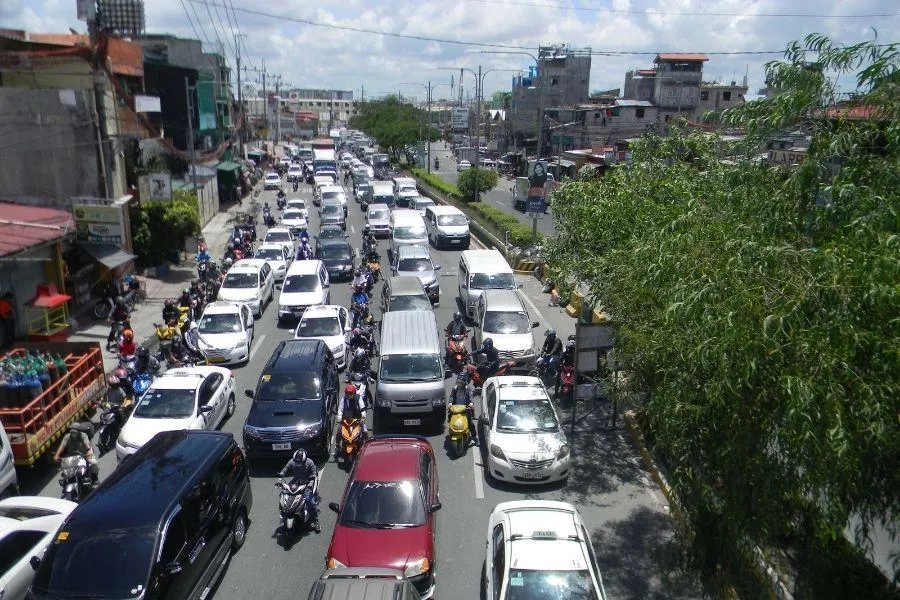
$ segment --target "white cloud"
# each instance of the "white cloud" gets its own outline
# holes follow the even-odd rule
[[[381,0],[375,4],[361,0],[326,0],[312,5],[305,0],[285,0],[272,4],[233,0],[236,9],[236,19],[250,56],[244,53],[243,64],[260,68],[264,59],[269,74],[281,73],[283,82],[297,86],[359,90],[364,84],[368,95],[375,93],[415,93],[412,86],[398,86],[400,82],[416,81],[448,83],[453,72],[437,68],[522,69],[532,62],[528,56],[471,53],[480,47],[388,36],[322,27],[290,21],[294,18],[347,27],[393,32],[415,37],[526,47],[534,54],[538,45],[564,41],[576,48],[590,47],[596,52],[647,52],[643,55],[593,56],[591,90],[621,87],[627,69],[650,66],[655,51],[736,52],[750,50],[783,50],[788,43],[815,31],[846,43],[873,38],[872,26],[877,27],[880,40],[900,39],[900,10],[894,0],[723,0],[614,0],[610,3],[591,3],[577,0],[473,0]],[[234,65],[232,29],[224,10],[195,0],[156,0],[146,3],[148,30],[221,42]],[[86,27],[76,19],[72,0],[22,0],[0,3],[0,24],[36,32],[65,32],[70,27],[83,31]],[[764,64],[779,55],[713,55],[704,68],[707,79],[738,80],[749,70],[751,92],[762,85]],[[485,93],[508,88],[512,73],[494,72],[486,76]],[[782,18],[763,16],[774,13],[839,15],[843,18]],[[892,15],[867,19],[845,18],[849,15],[878,13]],[[245,12],[241,8],[275,14],[277,18]],[[437,89],[436,96],[449,95],[448,85]],[[463,83],[469,88],[473,77],[466,72]],[[251,72],[244,79],[254,83],[258,76]],[[522,6],[529,3],[555,6]],[[186,5],[193,29],[182,5]],[[207,0],[220,5],[224,0]]]

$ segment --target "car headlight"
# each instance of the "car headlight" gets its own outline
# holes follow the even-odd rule
[[[244,435],[252,438],[261,439],[261,437],[257,428],[249,425],[245,425],[243,429]]]
[[[333,352],[334,353],[340,353],[344,351],[344,344],[340,344],[336,346]]]
[[[299,425],[296,427],[299,433],[311,437],[317,435],[322,429],[324,425],[324,421],[320,421],[311,425]]]
[[[499,446],[495,444],[490,444],[490,454],[496,458],[505,461],[507,460],[502,450]]]
[[[245,340],[241,340],[234,345],[232,349],[236,350],[242,347],[246,347],[247,343],[247,341]]]
[[[341,568],[345,568],[345,565],[336,559],[332,557],[327,560],[326,565],[328,569]]]
[[[411,577],[426,573],[430,570],[430,561],[426,558],[422,558],[408,564],[403,574],[407,577]]]
[[[443,406],[446,402],[444,397],[443,396],[439,396],[432,399],[432,405],[436,407],[439,406]]]
[[[388,408],[392,405],[391,404],[390,400],[386,398],[382,398],[378,397],[376,401],[378,407],[383,408]]]

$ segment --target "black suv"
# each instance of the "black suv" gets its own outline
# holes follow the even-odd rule
[[[33,558],[32,564],[40,562],[27,598],[34,600],[52,600],[92,598],[181,599],[204,597],[212,589],[227,566],[230,552],[238,550],[245,540],[252,500],[247,461],[232,435],[224,432],[195,430],[160,432],[119,466],[95,491],[72,512],[41,559]]]
[[[302,448],[313,454],[327,457],[332,428],[330,415],[337,402],[338,381],[337,368],[332,353],[323,341],[314,339],[284,340],[276,348],[262,371],[255,391],[245,390],[246,394],[253,402],[243,429],[244,448],[250,458],[287,458],[295,451]]]

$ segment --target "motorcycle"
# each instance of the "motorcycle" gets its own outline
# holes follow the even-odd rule
[[[77,503],[91,492],[94,486],[91,480],[89,472],[89,466],[86,458],[80,454],[76,454],[63,457],[60,462],[60,475],[59,482],[62,488],[62,493],[61,498]]]
[[[107,341],[107,349],[116,348],[124,341],[124,333],[125,329],[129,328],[129,324],[125,321],[117,321],[111,324],[111,328],[113,332],[113,341]]]
[[[127,418],[127,412],[128,404],[121,404],[108,402],[104,402],[100,405],[102,410],[100,417],[100,428],[98,432],[98,443],[99,449],[102,454],[112,449]]]
[[[459,373],[462,368],[466,365],[469,360],[469,352],[466,343],[469,334],[461,334],[459,335],[447,335],[447,365],[452,373]]]
[[[352,355],[348,364],[348,370],[352,373],[367,373],[370,368],[370,363],[369,348],[357,347],[352,350]]]
[[[312,528],[315,520],[315,509],[309,505],[305,493],[309,484],[294,483],[279,481],[274,484],[280,489],[279,500],[279,508],[281,519],[281,529],[283,534],[287,534],[293,531],[295,527],[301,525],[307,530]],[[310,485],[313,485],[312,496],[316,503],[318,478]]]
[[[559,358],[558,354],[557,356],[541,356],[536,359],[534,368],[527,375],[537,377],[545,384],[555,376],[556,368]]]
[[[296,193],[298,191],[299,183],[297,179],[296,178],[293,182],[293,192],[295,192]]]
[[[340,424],[340,435],[339,450],[336,461],[343,462],[348,471],[352,468],[358,455],[359,450],[364,442],[362,423],[361,419],[344,417]]]
[[[571,402],[573,398],[574,385],[575,381],[575,369],[573,365],[562,365],[559,370],[560,386],[559,388],[560,392],[559,398],[562,402],[567,404]]]
[[[283,190],[279,190],[276,198],[276,202],[279,209],[282,210],[286,207],[286,195]]]
[[[366,260],[366,267],[373,281],[377,283],[380,278],[380,261],[377,254],[369,254]]]
[[[482,377],[479,368],[484,362],[484,355],[477,352],[477,362],[469,361],[463,370],[476,391],[480,391],[487,377]],[[516,361],[501,361],[496,372],[488,376],[489,377],[508,375],[516,365]]]
[[[434,163],[434,167],[435,169],[439,169],[439,160],[436,158],[435,157]]]
[[[455,404],[451,399],[451,403],[448,407],[449,422],[448,431],[448,437],[452,450],[458,459],[464,455],[472,437],[468,422],[467,413],[469,409],[467,404]]]

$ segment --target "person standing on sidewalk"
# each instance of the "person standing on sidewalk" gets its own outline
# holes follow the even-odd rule
[[[16,336],[15,307],[13,293],[7,292],[0,300],[0,326],[2,326],[2,348],[13,347]]]

